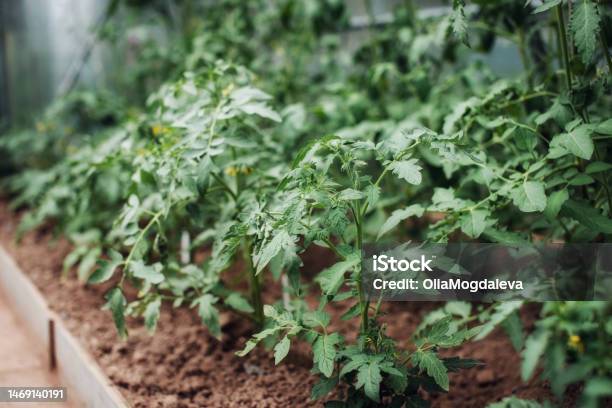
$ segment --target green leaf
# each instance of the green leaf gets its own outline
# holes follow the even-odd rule
[[[382,377],[378,363],[379,362],[371,361],[360,366],[357,375],[357,380],[355,387],[358,389],[363,387],[365,394],[374,401],[380,402],[379,391]]]
[[[243,357],[255,348],[258,343],[268,337],[274,334],[282,328],[279,327],[272,327],[263,330],[255,334],[251,339],[247,341],[243,350],[236,352],[237,356]]]
[[[573,36],[574,43],[581,57],[582,61],[586,64],[590,64],[593,60],[599,43],[598,39],[598,35],[600,28],[600,18],[597,7],[593,1],[589,0],[579,0],[574,6],[570,22],[570,29]]]
[[[598,123],[595,128],[595,132],[600,134],[607,135],[612,135],[612,119],[608,119],[608,120]]]
[[[304,325],[310,328],[317,328],[319,327],[325,329],[329,325],[330,321],[330,316],[325,312],[321,310],[313,311],[304,313],[303,320]]]
[[[164,276],[161,272],[163,267],[160,262],[153,265],[145,265],[143,261],[139,260],[130,262],[130,268],[132,272],[134,277],[141,279],[151,284],[155,285],[159,284],[165,280]]]
[[[82,281],[85,281],[89,276],[91,271],[95,265],[100,256],[102,251],[99,247],[95,247],[90,250],[84,255],[79,264],[77,271],[78,278]]]
[[[358,256],[353,256],[346,260],[337,263],[319,273],[315,280],[318,282],[324,294],[329,295],[335,295],[344,281],[344,274],[349,270],[359,264],[360,260]]]
[[[550,333],[548,331],[540,330],[530,335],[526,340],[525,349],[522,354],[523,360],[521,370],[521,376],[523,381],[527,381],[531,378],[540,358],[547,346]]]
[[[250,103],[243,105],[239,107],[242,111],[250,115],[256,114],[264,118],[269,119],[276,122],[282,122],[282,119],[279,114],[270,108],[264,103],[254,102],[255,103]]]
[[[341,200],[346,201],[355,200],[359,200],[365,197],[365,193],[354,189],[348,188],[342,191],[341,191],[338,197]]]
[[[274,348],[275,365],[278,365],[287,355],[289,351],[290,347],[290,341],[288,337],[284,336],[282,340],[278,342]]]
[[[420,217],[424,214],[424,209],[421,205],[417,204],[413,204],[403,209],[395,210],[391,215],[385,222],[381,227],[378,233],[377,239],[378,239],[389,231],[396,227],[399,223],[409,217],[414,216]]]
[[[582,173],[575,175],[571,180],[569,180],[568,184],[572,186],[581,186],[591,184],[595,182],[595,180],[590,176],[586,174]]]
[[[588,125],[581,125],[569,131],[554,138],[558,140],[559,145],[576,156],[586,160],[590,159],[594,151],[594,144],[592,140],[592,128]]]
[[[441,360],[449,372],[456,372],[462,369],[467,369],[475,367],[484,365],[482,361],[471,359],[464,359],[457,357],[452,357],[448,358],[445,358]]]
[[[523,335],[522,322],[519,315],[517,311],[513,311],[501,324],[501,325],[507,334],[512,344],[516,351],[520,351],[523,347],[524,341]]]
[[[564,204],[562,210],[562,214],[573,218],[589,229],[599,232],[608,234],[612,234],[612,219],[609,218],[603,215],[596,209],[591,206],[588,202],[569,199]]]
[[[453,8],[450,17],[450,27],[455,37],[464,44],[469,47],[470,46],[469,41],[467,27],[467,20],[465,14],[465,0],[453,0]]]
[[[155,330],[160,316],[161,298],[157,297],[154,300],[148,303],[143,314],[144,319],[145,323],[145,326],[150,333],[153,333]]]
[[[366,198],[367,205],[372,209],[379,200],[380,196],[380,188],[375,185],[371,184],[367,186],[365,190]]]
[[[496,242],[509,245],[526,244],[528,241],[522,236],[520,234],[508,231],[502,231],[491,227],[487,227],[483,233],[486,238],[490,239],[494,242]]]
[[[399,177],[405,180],[410,184],[417,185],[421,183],[422,179],[421,171],[421,167],[416,164],[418,162],[417,159],[408,159],[410,160],[396,161],[392,162],[389,166],[390,170]]]
[[[256,256],[255,260],[256,268],[256,273],[259,274],[281,250],[289,248],[294,245],[294,241],[290,234],[285,230],[283,229],[276,234],[273,239],[268,242]]]
[[[339,376],[342,377],[351,372],[356,370],[368,361],[368,355],[364,354],[358,354],[354,356],[351,356],[351,361],[344,365],[340,371]]]
[[[225,298],[224,303],[229,306],[238,311],[249,313],[253,313],[254,309],[246,299],[238,293],[234,292]]]
[[[500,324],[513,313],[518,310],[522,307],[523,303],[522,301],[504,301],[495,306],[494,311],[486,322],[483,326],[479,334],[475,338],[475,340],[481,340],[487,336],[490,333]]]
[[[585,171],[587,174],[591,174],[608,171],[608,170],[612,169],[612,164],[607,163],[603,162],[592,162],[586,167]]]
[[[116,287],[108,292],[105,296],[107,302],[104,307],[111,311],[114,322],[118,332],[119,336],[124,339],[127,337],[127,331],[125,321],[125,310],[127,302],[120,288]]]
[[[195,302],[198,306],[198,313],[203,322],[207,327],[210,333],[219,339],[221,335],[218,310],[216,309],[214,305],[218,300],[218,298],[210,294],[204,294],[195,300]]]
[[[336,351],[336,346],[341,340],[337,332],[330,335],[324,334],[318,336],[313,345],[313,360],[322,374],[327,377],[331,377],[333,373],[335,360],[337,352]]]
[[[311,393],[311,399],[315,400],[323,397],[330,393],[334,389],[338,383],[338,378],[334,376],[330,378],[322,377],[319,380],[313,387]]]
[[[560,4],[561,4],[562,0],[549,0],[535,9],[533,10],[532,14],[536,14],[541,13],[550,9]]]
[[[507,397],[498,402],[487,405],[487,408],[538,408],[549,407],[549,405],[542,406],[539,402],[531,400],[527,400],[519,398],[515,396],[510,396],[512,397]]]
[[[536,212],[534,211],[542,212],[546,207],[547,199],[544,191],[544,187],[543,183],[536,181],[526,181],[512,191],[513,203],[523,212]]]
[[[588,379],[584,389],[584,393],[590,397],[598,398],[612,395],[612,379],[604,377],[596,377]]]
[[[461,230],[467,235],[472,238],[478,238],[486,228],[486,219],[489,215],[489,211],[481,209],[475,209],[477,210],[472,210],[467,213],[460,218],[460,222]]]
[[[546,208],[544,212],[545,216],[550,220],[554,220],[557,216],[563,205],[569,198],[569,194],[567,189],[557,191],[553,192],[549,197]]]
[[[90,284],[96,284],[104,282],[110,279],[117,268],[122,265],[123,261],[122,255],[117,252],[113,250],[110,250],[109,253],[110,260],[103,260],[99,262],[99,268],[89,277],[88,282]]]
[[[413,364],[421,370],[426,372],[428,376],[432,377],[436,383],[443,389],[447,391],[449,390],[449,380],[446,367],[441,360],[437,357],[435,353],[429,350],[428,351],[416,350],[412,357]]]

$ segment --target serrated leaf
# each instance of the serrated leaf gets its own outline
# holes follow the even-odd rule
[[[289,351],[290,347],[290,341],[288,337],[284,336],[276,345],[274,348],[275,365],[278,365],[287,355]]]
[[[420,184],[422,180],[421,167],[416,163],[418,163],[417,159],[408,159],[410,160],[396,161],[392,162],[389,166],[389,169],[400,178],[404,179],[406,181],[411,184],[416,185]]]
[[[238,311],[249,313],[253,313],[254,309],[246,299],[238,293],[234,292],[225,298],[224,303],[229,306]]]
[[[210,294],[205,294],[197,298],[195,302],[198,306],[198,313],[204,325],[206,325],[210,333],[219,339],[221,335],[219,319],[219,315],[218,311],[214,305],[217,302],[218,298]]]
[[[445,358],[441,360],[449,372],[455,372],[461,369],[467,369],[475,367],[485,365],[481,361],[472,359],[464,359],[457,357],[452,357],[448,358]]]
[[[155,285],[160,283],[164,281],[164,276],[161,272],[163,266],[159,263],[152,265],[145,265],[143,261],[139,260],[130,262],[130,269],[132,272],[134,277],[141,279],[151,284]]]
[[[365,394],[374,401],[380,402],[379,392],[382,376],[380,372],[380,368],[377,362],[371,361],[359,367],[357,375],[357,380],[355,387],[359,389],[363,387]]]
[[[330,321],[330,316],[325,312],[321,310],[312,311],[304,313],[303,320],[304,325],[310,328],[325,328],[329,325]]]
[[[588,125],[581,125],[569,131],[568,132],[555,137],[559,145],[576,156],[586,160],[589,160],[593,154],[594,150],[594,144],[591,137],[592,131],[591,127]]]
[[[245,347],[241,350],[235,353],[238,356],[243,357],[255,348],[257,344],[261,341],[277,332],[281,327],[274,327],[272,328],[268,328],[261,331],[255,334],[251,339],[246,342]]]
[[[522,354],[523,360],[521,370],[521,376],[523,381],[527,381],[531,378],[540,358],[547,346],[550,333],[547,331],[541,330],[535,332],[528,337],[525,344],[525,349]]]
[[[516,187],[512,192],[513,203],[523,212],[542,212],[546,207],[547,199],[544,190],[544,184],[538,181],[527,181]]]
[[[360,263],[359,257],[351,257],[348,259],[337,263],[319,273],[315,280],[318,282],[324,294],[329,295],[334,295],[339,289],[344,281],[344,275],[346,272]]]
[[[125,309],[127,302],[120,288],[117,287],[110,290],[105,296],[106,301],[105,308],[107,308],[111,311],[114,322],[118,332],[119,336],[124,339],[127,337],[127,331],[125,323]]]
[[[159,318],[160,314],[161,302],[161,298],[157,297],[152,301],[148,303],[143,314],[145,325],[150,334],[155,331]]]
[[[341,191],[338,197],[338,199],[345,201],[355,200],[359,200],[365,197],[365,193],[354,189],[348,188],[342,191]]]
[[[367,359],[368,356],[363,354],[359,354],[355,356],[350,357],[353,359],[343,366],[339,374],[340,378],[344,376],[350,372],[357,370],[360,367],[367,362],[368,358]]]
[[[371,184],[367,186],[365,190],[366,200],[367,205],[372,209],[379,200],[380,196],[380,188],[375,185]]]
[[[600,17],[595,3],[590,0],[580,0],[574,6],[570,22],[570,28],[575,46],[578,50],[582,60],[585,64],[589,64],[593,61],[598,45],[598,34],[600,30]]]
[[[313,345],[313,361],[324,376],[331,377],[333,373],[335,360],[337,352],[336,350],[336,346],[340,341],[339,334],[335,333],[330,335],[324,334],[318,336]]]
[[[435,353],[429,350],[428,351],[416,350],[412,358],[414,365],[418,367],[421,371],[425,371],[427,375],[433,378],[437,385],[438,385],[443,389],[447,391],[449,390],[449,380],[447,372],[447,369],[441,360],[437,357]]]
[[[402,221],[409,217],[414,216],[420,217],[424,214],[424,209],[421,205],[417,204],[413,204],[403,209],[395,210],[391,215],[384,223],[381,227],[378,233],[377,240],[386,233],[394,228]]]
[[[255,257],[256,270],[256,274],[259,274],[280,251],[291,247],[294,245],[294,241],[290,234],[285,230],[283,229],[276,234],[273,239],[269,241]]]
[[[469,42],[467,28],[467,20],[465,14],[465,0],[453,0],[453,8],[450,17],[450,26],[455,37],[464,44],[469,47]]]
[[[112,250],[109,252],[110,260],[103,260],[99,262],[99,268],[91,274],[88,280],[88,284],[96,284],[104,282],[110,279],[114,273],[114,272],[123,262],[123,257],[117,252]]]
[[[472,238],[478,238],[482,233],[485,229],[487,225],[486,220],[489,214],[489,211],[481,209],[471,210],[460,218],[460,225],[462,232]]]
[[[537,8],[533,10],[532,14],[536,14],[544,12],[560,4],[561,4],[562,0],[551,0],[547,1],[543,4],[537,7]]]

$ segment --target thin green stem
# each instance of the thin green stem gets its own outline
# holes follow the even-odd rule
[[[220,183],[222,187],[232,198],[235,202],[237,199],[237,195],[223,179],[218,175],[213,172],[210,172],[211,176],[218,182]]]
[[[566,80],[568,92],[571,90],[572,84],[572,77],[570,64],[569,59],[569,55],[567,38],[563,13],[562,4],[556,5],[557,27],[559,44],[561,49],[562,58],[566,76]]]
[[[365,295],[362,283],[362,270],[361,265],[358,265],[357,282],[356,282],[358,290],[360,309],[361,307],[361,333],[368,333],[369,325],[368,310],[369,306],[365,299]],[[351,206],[351,211],[352,211],[357,231],[356,244],[356,249],[361,257],[363,242],[362,220],[360,211]]]
[[[159,218],[162,214],[162,211],[159,211],[153,215],[153,216],[142,230],[138,236],[131,249],[126,259],[123,264],[125,269],[127,269],[131,263],[136,250],[146,234],[151,227],[157,222]],[[125,279],[126,273],[124,272],[121,278],[118,286],[121,288]]]
[[[254,318],[258,325],[262,326],[264,321],[263,306],[263,302],[261,296],[261,283],[256,273],[251,256],[251,244],[249,239],[245,239],[243,246],[243,257],[246,264],[250,282],[250,292],[252,305],[254,309]]]

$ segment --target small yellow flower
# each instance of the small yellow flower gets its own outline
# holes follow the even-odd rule
[[[248,175],[252,173],[253,169],[251,167],[245,166],[241,168],[241,173]]]
[[[584,350],[584,344],[583,344],[580,336],[576,335],[570,335],[568,341],[568,346],[571,348],[578,350],[579,352],[583,352]]]
[[[45,132],[47,129],[46,125],[42,122],[37,122],[36,125],[36,130],[41,133]]]
[[[167,128],[159,124],[153,125],[151,129],[154,136],[157,136],[161,134],[166,133],[167,129]]]
[[[233,166],[229,166],[229,167],[225,169],[225,173],[229,176],[234,177],[238,174],[239,170],[237,167]]]
[[[234,84],[232,83],[229,84],[229,85],[222,90],[222,94],[225,98],[226,97],[232,92],[234,88]]]

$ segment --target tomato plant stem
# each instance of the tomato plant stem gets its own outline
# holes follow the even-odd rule
[[[250,288],[251,300],[254,311],[254,319],[259,326],[263,325],[264,318],[263,309],[263,304],[261,296],[261,284],[254,267],[251,255],[251,243],[249,239],[246,239],[243,246],[243,255],[250,281]]]
[[[569,55],[567,43],[567,38],[563,13],[562,4],[556,6],[557,22],[558,37],[562,59],[565,71],[566,77],[567,88],[568,92],[571,91],[572,81],[571,69],[569,61]]]

